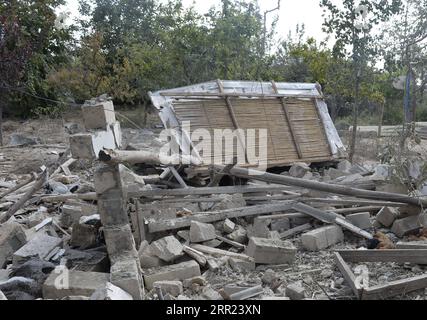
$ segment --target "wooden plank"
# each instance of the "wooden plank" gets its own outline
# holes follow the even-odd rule
[[[212,98],[229,96],[230,97],[239,97],[262,98],[266,98],[264,99],[273,98],[319,98],[312,95],[301,94],[295,95],[297,94],[273,94],[251,93],[234,93],[230,92],[224,93],[217,93],[195,92],[160,92],[161,96],[173,98],[199,98],[197,99],[206,98]]]
[[[389,262],[402,263],[427,264],[427,249],[392,249],[388,250],[338,250],[343,259],[348,262]]]
[[[356,285],[356,278],[354,274],[350,268],[338,252],[334,252],[334,256],[335,262],[336,263],[346,282],[350,287],[357,298],[360,298],[360,294],[359,290]]]
[[[143,197],[168,196],[177,196],[200,195],[223,194],[233,194],[240,193],[244,194],[266,192],[285,191],[293,189],[282,185],[265,185],[263,186],[240,186],[218,187],[191,188],[187,189],[171,189],[163,190],[165,189],[153,190],[145,190],[130,194],[133,198],[138,196]]]
[[[284,233],[280,233],[280,238],[283,239],[289,238],[293,236],[308,230],[312,228],[311,224],[304,224],[300,226],[298,226],[293,228],[283,232]]]
[[[421,276],[411,277],[411,278],[394,281],[387,284],[370,287],[365,289],[361,294],[361,300],[380,300],[389,298],[394,296],[407,294],[407,293],[418,290],[423,289],[427,287],[427,275],[419,275]]]
[[[227,256],[233,258],[239,259],[244,261],[253,262],[254,262],[254,259],[244,254],[236,253],[228,251],[210,247],[198,244],[192,244],[190,247],[194,249],[203,253],[211,255],[215,257],[220,257]]]
[[[290,200],[286,202],[262,205],[230,209],[223,210],[205,213],[196,213],[191,216],[159,221],[150,221],[148,227],[150,233],[178,229],[188,227],[191,225],[191,221],[197,221],[206,223],[210,223],[231,218],[245,217],[249,216],[260,215],[276,212],[285,211],[291,209],[293,204]]]
[[[292,137],[292,140],[296,149],[299,158],[302,160],[303,156],[296,133],[294,126],[290,117],[290,115],[288,109],[287,109],[285,100],[282,96],[280,99],[283,111]],[[273,89],[276,94],[278,93],[278,89],[276,83],[273,81],[271,81],[273,88]]]
[[[257,170],[238,167],[235,167],[230,170],[230,175],[255,180],[263,181],[276,184],[282,184],[296,186],[298,187],[311,189],[324,192],[363,198],[369,199],[380,200],[403,203],[420,206],[427,206],[427,200],[400,194],[358,189],[343,185],[337,185],[321,182],[287,176],[262,172]],[[222,168],[223,166],[218,165],[217,168]]]

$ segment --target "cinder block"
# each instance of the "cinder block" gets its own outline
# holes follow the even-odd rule
[[[150,290],[153,288],[153,284],[157,281],[179,280],[181,281],[201,275],[199,265],[195,260],[190,261],[172,265],[154,269],[146,270],[144,277],[145,285],[148,290]]]
[[[83,118],[86,129],[105,129],[108,125],[113,124],[117,121],[116,120],[113,102],[111,101],[107,101],[94,105],[83,105],[82,110]]]
[[[70,296],[84,296],[89,297],[98,289],[104,287],[109,280],[109,274],[105,273],[76,271],[74,270],[63,271],[57,267],[48,277],[43,285],[42,291],[43,291],[43,299],[59,299]]]
[[[125,253],[129,253],[133,255],[137,256],[136,250],[135,241],[132,234],[130,224],[125,224],[127,225],[111,227],[113,226],[104,227],[104,235],[110,259],[114,261],[118,257],[119,257]]]
[[[27,243],[26,235],[23,227],[19,224],[15,222],[6,222],[0,226],[0,269],[2,269],[7,260],[11,257],[13,253],[19,249]]]
[[[51,251],[57,247],[62,247],[62,239],[55,237],[50,236],[44,233],[39,233],[32,238],[32,239],[13,254],[13,265],[17,266],[23,263],[33,257],[37,256],[43,260]]]
[[[370,213],[368,212],[365,212],[361,213],[357,213],[346,216],[346,220],[356,226],[362,229],[369,229],[373,226],[372,225],[370,218]]]
[[[378,213],[376,216],[376,220],[384,226],[387,227],[391,227],[396,219],[398,218],[399,214],[399,209],[392,207],[383,207]]]
[[[118,122],[110,126],[104,131],[96,131],[91,134],[91,133],[78,134],[70,136],[70,147],[73,158],[78,159],[85,159],[92,160],[97,158],[100,151],[105,148],[110,149],[118,149],[121,145],[121,134],[120,125]]]
[[[193,243],[198,243],[207,241],[215,239],[216,237],[215,227],[211,224],[202,223],[197,221],[191,221],[190,232],[190,241]]]
[[[246,250],[246,254],[254,258],[255,263],[264,264],[277,264],[292,263],[295,259],[297,249],[292,243],[288,241],[284,241],[276,239],[270,239],[251,237],[248,246]]]
[[[67,228],[71,227],[74,223],[77,223],[82,216],[86,216],[91,215],[97,213],[97,207],[93,205],[87,204],[76,205],[70,204],[64,204],[62,207],[62,212],[60,218],[60,223],[62,227]]]
[[[402,237],[413,232],[415,232],[421,228],[427,226],[427,217],[424,213],[423,215],[414,216],[410,216],[405,218],[396,220],[393,224],[391,231],[399,237]]]
[[[344,235],[341,228],[335,225],[330,225],[313,230],[303,234],[301,237],[303,247],[307,250],[314,251],[325,249],[331,246],[344,240]]]
[[[183,293],[183,285],[181,281],[156,281],[153,285],[154,288],[158,288],[157,287],[161,288],[162,292],[169,294],[175,297],[176,297]]]
[[[136,259],[129,258],[120,260],[113,264],[110,271],[110,282],[116,286],[122,289],[128,293],[132,296],[134,300],[144,300],[144,294],[143,279],[138,265],[139,261]]]

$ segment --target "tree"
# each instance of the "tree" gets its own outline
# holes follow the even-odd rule
[[[350,54],[352,58],[354,71],[353,76],[354,87],[353,92],[353,129],[349,155],[350,161],[353,161],[355,150],[360,99],[360,89],[362,81],[366,81],[362,73],[369,61],[373,64],[376,51],[374,46],[376,37],[373,31],[374,26],[385,21],[401,10],[401,0],[389,0],[371,1],[363,0],[357,5],[355,0],[344,0],[341,8],[330,0],[321,0],[320,4],[324,11],[324,31],[330,34],[334,34],[337,40],[333,50],[338,55],[345,56]]]

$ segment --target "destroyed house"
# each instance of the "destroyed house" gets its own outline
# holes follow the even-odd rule
[[[245,130],[252,129],[267,129],[267,157],[263,160],[269,168],[289,165],[296,162],[308,162],[312,163],[332,161],[345,156],[345,148],[329,115],[327,106],[322,93],[320,85],[307,83],[289,83],[234,81],[224,81],[218,80],[175,89],[158,91],[150,95],[153,104],[156,108],[165,127],[176,131],[175,140],[182,148],[184,144],[194,146],[198,150],[203,144],[197,144],[199,138],[191,134],[198,129],[206,129],[213,138],[215,129]],[[204,164],[218,164],[213,161],[214,151],[199,155]],[[240,141],[240,146],[244,146],[244,152],[258,152],[258,143],[250,144]],[[225,150],[229,157],[237,157],[237,148],[231,150]],[[185,123],[190,123],[190,132],[186,131]]]

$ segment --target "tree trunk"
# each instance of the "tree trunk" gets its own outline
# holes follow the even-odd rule
[[[359,102],[359,98],[360,82],[359,76],[357,75],[355,91],[355,100],[353,106],[353,128],[352,132],[350,149],[349,160],[352,164],[353,162],[355,153],[357,136],[358,117],[359,105],[358,107]]]
[[[0,146],[3,146],[3,106],[0,101]]]

